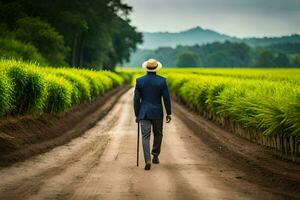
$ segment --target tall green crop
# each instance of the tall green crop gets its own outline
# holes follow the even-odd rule
[[[44,79],[43,74],[36,69],[28,68],[21,66],[18,65],[7,68],[7,73],[13,84],[13,98],[12,113],[17,114],[23,114],[42,111],[42,110],[46,95],[46,85]]]
[[[60,77],[53,75],[48,75],[46,76],[47,90],[47,97],[45,109],[48,112],[54,113],[61,112],[65,111],[71,107],[72,103],[72,90],[73,88],[71,83],[67,80],[61,77]]]
[[[33,63],[29,63],[13,60],[0,60],[0,116],[9,115],[20,115],[36,113],[49,112],[54,113],[66,111],[71,108],[71,107],[83,102],[88,102],[110,90],[125,83],[125,79],[122,76],[112,72],[87,70],[70,68],[62,68],[40,67]]]
[[[13,98],[12,95],[13,87],[12,83],[8,77],[2,72],[0,70],[0,117],[11,111],[10,110],[12,105]]]
[[[273,136],[278,134],[288,136],[300,136],[299,115],[299,98],[300,82],[294,78],[299,76],[299,70],[292,70],[285,72],[281,70],[276,71],[260,70],[253,70],[253,78],[250,78],[252,70],[246,70],[247,74],[245,72],[234,71],[232,72],[225,70],[223,75],[221,70],[190,70],[166,70],[160,74],[167,76],[170,89],[182,100],[188,105],[202,114],[207,115],[211,113],[224,119],[228,119],[239,124],[246,129],[255,129],[260,131],[266,135]],[[263,72],[270,72],[270,78],[267,74],[263,75]]]

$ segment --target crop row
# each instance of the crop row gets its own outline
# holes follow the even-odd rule
[[[70,68],[60,68],[40,67],[36,65],[13,60],[0,60],[0,116],[11,115],[22,115],[26,114],[47,112],[54,113],[66,111],[76,104],[91,101],[100,95],[101,95],[115,87],[119,86],[129,79],[128,75],[124,75],[106,71],[95,71]]]
[[[278,81],[282,82],[282,81],[296,84],[300,85],[300,70],[295,68],[283,69],[284,68],[272,69],[264,69],[242,68],[244,69],[238,68],[231,69],[229,68],[218,68],[214,69],[208,68],[173,68],[170,69],[166,68],[168,69],[163,69],[161,73],[179,73],[190,74],[203,75],[223,77],[241,78],[246,79],[254,79],[274,81]]]
[[[272,81],[265,79],[251,79],[239,77],[207,75],[203,75],[195,73],[179,73],[171,70],[163,73],[168,79],[169,87],[182,102],[208,119],[215,121],[233,131],[248,130],[247,134],[250,134],[249,139],[252,137],[257,140],[257,136],[262,136],[267,139],[272,138],[268,143],[275,143],[268,145],[284,151],[294,152],[299,151],[300,137],[300,87],[293,81],[289,82],[287,76],[287,81]]]

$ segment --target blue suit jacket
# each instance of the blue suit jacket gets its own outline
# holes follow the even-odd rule
[[[163,119],[163,113],[162,98],[163,100],[167,115],[171,115],[171,106],[170,97],[166,81],[164,77],[158,75],[152,72],[148,72],[145,76],[141,77],[136,80],[136,85],[134,93],[134,106],[135,116],[141,120],[144,119]]]

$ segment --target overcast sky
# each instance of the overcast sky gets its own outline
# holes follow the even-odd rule
[[[123,0],[133,7],[134,11],[131,15],[132,25],[137,26],[139,31],[146,31],[150,32],[163,31],[168,31],[173,32],[188,29],[197,26],[218,31],[227,34],[240,37],[257,36],[272,36],[285,35],[293,33],[300,33],[300,0]]]

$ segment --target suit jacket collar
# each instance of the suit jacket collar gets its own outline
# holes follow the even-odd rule
[[[156,72],[147,72],[147,75],[156,75]]]

